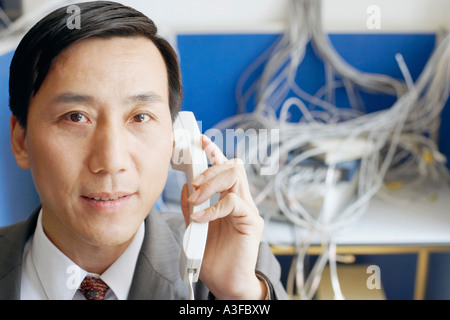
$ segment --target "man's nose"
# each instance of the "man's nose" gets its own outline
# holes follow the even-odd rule
[[[130,146],[127,142],[127,133],[123,125],[110,121],[97,126],[92,141],[90,153],[89,164],[90,170],[94,173],[108,173],[115,174],[127,170],[129,166],[130,160],[128,152]]]

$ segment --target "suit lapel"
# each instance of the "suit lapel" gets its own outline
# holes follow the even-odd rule
[[[22,270],[22,261],[25,245],[28,240],[35,230],[40,207],[33,212],[33,213],[28,220],[5,228],[0,233],[0,300],[10,299],[11,300],[16,300],[20,299],[21,276]]]
[[[189,289],[187,284],[182,281],[179,275],[179,258],[181,247],[182,234],[174,232],[174,230],[184,230],[183,219],[179,219],[179,214],[175,215],[168,213],[162,213],[156,210],[152,210],[145,222],[146,233],[138,259],[132,284],[129,296],[129,300],[154,299],[179,299],[189,296]]]

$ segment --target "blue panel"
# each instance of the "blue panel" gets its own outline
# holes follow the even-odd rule
[[[426,298],[432,300],[450,300],[450,253],[441,252],[443,253],[432,253],[430,256],[428,274],[426,293]]]
[[[234,115],[237,110],[237,104],[235,98],[235,85],[241,74],[250,63],[277,39],[278,35],[184,35],[178,37],[178,47],[180,55],[185,97],[183,104],[183,110],[194,111],[198,120],[203,122],[203,130],[207,130],[224,118]]]
[[[195,111],[197,118],[203,121],[206,129],[210,127],[225,117],[233,115],[237,109],[235,98],[235,85],[245,68],[276,40],[280,36],[263,34],[253,35],[224,35],[183,35],[178,37],[178,48],[180,53],[185,92],[184,109]],[[343,59],[356,68],[366,72],[386,74],[396,78],[403,78],[395,58],[396,53],[402,53],[414,80],[420,74],[434,47],[435,36],[431,34],[350,34],[331,34],[330,39],[332,44]],[[299,69],[297,80],[298,85],[310,94],[314,94],[324,83],[323,64],[315,54],[312,48],[308,46],[304,60]],[[393,97],[378,95],[371,95],[365,94],[363,98],[369,112],[389,107],[396,101]],[[345,102],[337,101],[338,105]]]
[[[342,58],[354,67],[365,72],[384,74],[399,79],[404,79],[394,56],[398,53],[402,54],[413,79],[415,81],[422,71],[431,54],[435,44],[435,35],[431,34],[363,34],[349,35],[338,34],[329,36],[333,45]],[[389,107],[395,102],[396,98],[383,95],[363,94],[363,100],[368,112],[375,111]]]
[[[185,94],[183,109],[194,111],[198,120],[203,122],[203,132],[213,126],[221,120],[235,114],[237,110],[237,105],[235,97],[235,86],[240,76],[247,66],[275,42],[280,35],[268,34],[247,34],[243,35],[231,34],[221,34],[217,35],[182,35],[178,37],[178,47],[180,54]],[[342,58],[357,69],[367,72],[385,74],[399,79],[403,78],[395,58],[395,53],[401,53],[414,80],[420,75],[435,46],[435,34],[330,34],[330,41]],[[307,92],[313,94],[324,85],[324,77],[323,64],[315,54],[311,46],[307,46],[305,59],[299,68],[297,79],[299,86]],[[390,107],[396,101],[396,97],[360,92],[367,112],[372,112]],[[450,159],[450,126],[444,125],[450,117],[450,101],[443,112],[443,124],[440,133],[440,150]],[[336,104],[341,107],[348,107],[348,102],[343,93],[338,91],[336,95]]]
[[[9,84],[9,67],[13,54],[13,52],[0,57],[0,154],[0,226],[8,225],[27,218],[39,203],[39,199],[35,190],[31,175],[29,170],[23,170],[17,166],[10,145],[10,128],[9,121],[10,117],[9,102],[9,94],[8,90]]]

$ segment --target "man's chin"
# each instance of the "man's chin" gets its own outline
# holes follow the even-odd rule
[[[103,248],[127,245],[131,242],[145,218],[144,216],[140,217],[123,213],[121,214],[112,214],[110,215],[103,213],[89,219],[89,224],[83,226],[79,224],[73,228],[79,229],[76,231],[80,237],[81,238],[90,245],[96,247]]]
[[[124,226],[113,227],[112,225],[107,227],[98,227],[97,231],[83,234],[82,237],[87,244],[100,249],[104,249],[111,248],[109,249],[124,247],[124,251],[126,249],[133,239],[137,231],[137,229],[124,230]]]

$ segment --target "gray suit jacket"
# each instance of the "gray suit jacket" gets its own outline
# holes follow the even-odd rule
[[[189,287],[187,283],[183,282],[180,276],[178,267],[183,233],[185,228],[184,220],[180,214],[162,213],[154,209],[145,220],[146,232],[137,262],[128,299],[133,300],[162,299],[166,300],[177,299],[189,299]],[[40,208],[38,207],[28,220],[8,227],[0,228],[0,300],[20,300],[21,277],[23,252],[25,245],[30,236],[34,233]],[[257,272],[265,278],[271,288],[272,296],[277,299],[286,299],[287,295],[280,281],[280,266],[267,245],[262,243],[260,247],[259,258],[257,265]],[[195,299],[207,299],[212,297],[207,287],[200,281],[195,284]]]

